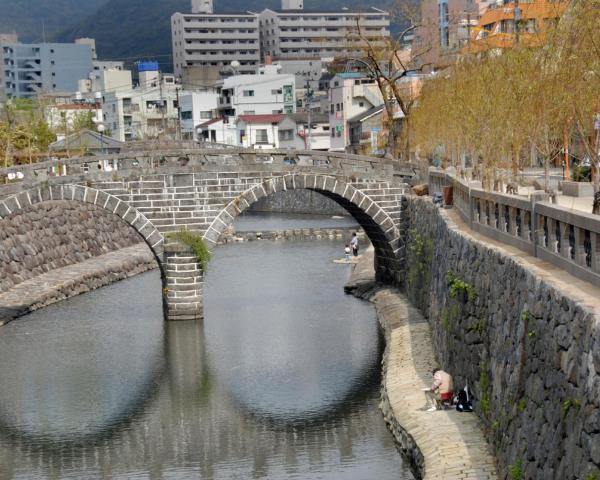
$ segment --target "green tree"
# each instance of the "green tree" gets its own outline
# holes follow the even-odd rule
[[[90,130],[97,131],[97,126],[94,121],[94,113],[91,111],[84,111],[76,114],[73,119],[73,125],[72,130],[76,132],[86,129]]]

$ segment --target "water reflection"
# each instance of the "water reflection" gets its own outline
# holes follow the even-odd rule
[[[341,285],[348,272],[330,263],[340,246],[325,242],[300,242],[277,245],[257,243],[227,246],[218,251],[208,276],[205,322],[163,323],[158,272],[149,273],[35,313],[0,330],[0,478],[123,478],[195,478],[218,479],[243,478],[357,478],[410,478],[394,448],[377,407],[379,377],[378,336],[372,308],[342,294]]]

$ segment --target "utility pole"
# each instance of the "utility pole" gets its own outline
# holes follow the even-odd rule
[[[515,41],[515,45],[519,44],[520,39],[519,36],[520,35],[519,30],[519,23],[521,19],[521,10],[519,7],[519,0],[514,0],[514,21]]]
[[[307,136],[307,150],[311,150],[312,123],[311,120],[312,120],[311,113],[310,103],[312,99],[312,90],[310,86],[310,72],[309,76],[306,81],[306,98],[305,104],[307,108],[308,131]]]
[[[163,137],[164,137],[165,129],[165,103],[163,95],[163,92],[162,75],[159,69],[158,73],[158,77],[159,87],[160,96],[161,120],[161,132]]]
[[[179,88],[180,87],[176,86],[176,90],[177,112],[177,117],[176,132],[176,136],[177,140],[182,140],[181,118],[181,108],[180,103]]]
[[[470,47],[470,43],[471,27],[471,16],[469,11],[467,14],[467,46]]]

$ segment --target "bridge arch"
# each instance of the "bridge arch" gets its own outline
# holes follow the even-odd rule
[[[188,248],[178,245],[165,247],[165,238],[148,217],[131,205],[115,196],[101,190],[86,186],[72,184],[52,185],[42,184],[38,187],[24,190],[19,193],[0,200],[0,219],[23,211],[28,207],[52,201],[68,201],[92,204],[119,217],[134,229],[148,246],[155,257],[160,270],[163,287],[162,294],[164,315],[169,320],[202,318],[201,295],[202,278],[200,268]],[[177,287],[177,277],[191,277],[187,280],[185,286]],[[185,289],[183,293],[177,290]]]
[[[164,237],[146,216],[130,205],[115,196],[100,190],[86,186],[71,184],[63,185],[42,185],[38,187],[25,190],[17,194],[8,197],[0,201],[0,218],[15,214],[31,206],[45,202],[54,201],[70,201],[88,203],[114,214],[135,229],[154,254],[160,266],[164,249]]]
[[[319,193],[333,200],[345,209],[362,227],[375,249],[375,265],[378,280],[388,282],[399,281],[399,255],[401,248],[400,233],[395,221],[376,200],[372,198],[355,185],[335,176],[314,174],[288,174],[280,176],[273,177],[261,183],[254,184],[240,195],[231,201],[214,219],[204,235],[204,239],[214,247],[224,230],[232,224],[236,217],[262,198],[280,192],[299,189],[308,189]]]

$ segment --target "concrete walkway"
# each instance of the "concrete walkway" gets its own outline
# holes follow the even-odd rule
[[[484,436],[477,416],[472,413],[460,413],[455,410],[424,412],[425,398],[422,389],[430,386],[432,379],[431,370],[436,365],[429,324],[397,289],[386,287],[374,287],[373,252],[370,248],[355,268],[347,289],[356,295],[368,299],[375,304],[379,321],[385,330],[387,343],[385,360],[384,385],[382,397],[382,411],[391,430],[424,479],[498,479],[494,458]]]
[[[154,257],[147,245],[142,243],[95,257],[79,263],[53,270],[23,282],[4,292],[0,293],[0,326],[5,324],[14,319],[51,304],[101,287],[157,267]]]

